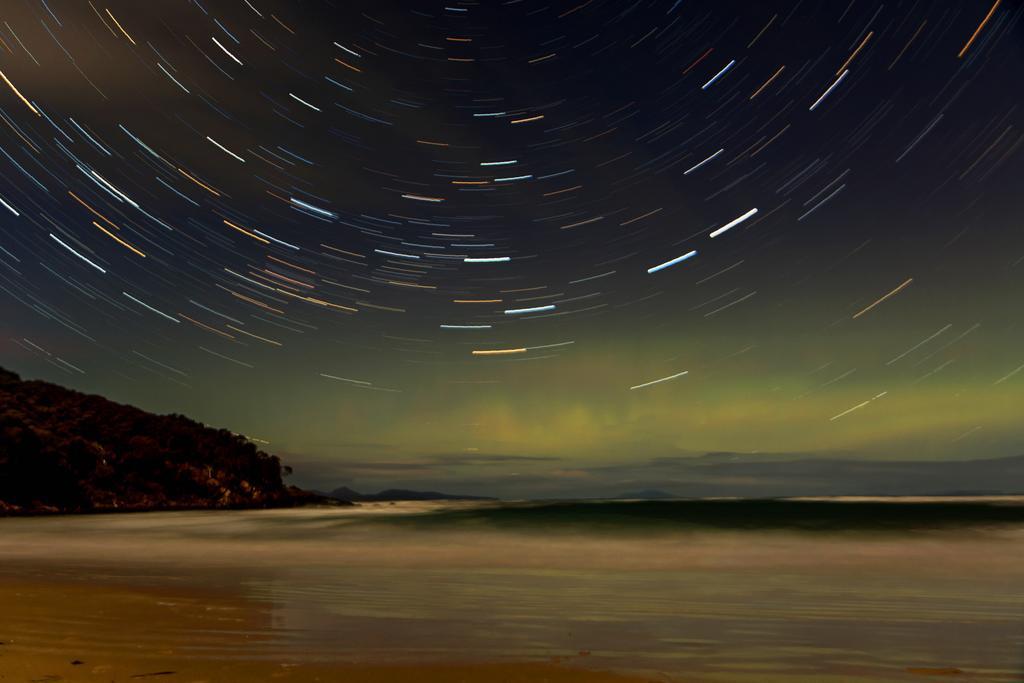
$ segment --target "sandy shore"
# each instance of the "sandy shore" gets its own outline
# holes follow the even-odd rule
[[[166,663],[174,669],[162,669],[156,660],[95,662],[75,665],[35,656],[22,657],[16,654],[0,658],[4,670],[0,674],[0,680],[37,683],[56,681],[103,683],[129,681],[186,681],[190,683],[250,683],[254,681],[330,682],[377,683],[409,683],[415,681],[425,683],[619,683],[640,682],[645,679],[629,678],[606,672],[598,672],[540,663],[504,664],[396,666],[318,665],[287,665],[266,663],[197,661]]]
[[[75,582],[23,580],[0,576],[0,681],[15,683],[75,682],[117,683],[147,680],[196,683],[248,683],[256,681],[404,683],[642,683],[648,679],[586,669],[581,665],[586,655],[543,662],[422,664],[334,663],[291,661],[264,661],[251,653],[260,651],[254,636],[268,617],[263,605],[220,591],[156,588],[112,584],[90,585]]]
[[[943,677],[989,683],[1022,682],[1021,616],[1024,612],[1024,529],[971,528],[910,534],[730,532],[552,534],[542,525],[535,530],[432,525],[430,516],[399,518],[302,509],[281,511],[168,513],[4,520],[0,547],[0,683],[59,681],[123,682],[150,679],[211,683],[288,678],[299,681],[467,681],[723,683],[906,683]]]

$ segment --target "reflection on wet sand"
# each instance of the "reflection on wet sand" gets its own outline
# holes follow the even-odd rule
[[[32,680],[54,675],[70,680],[125,680],[140,673],[185,680],[330,680],[339,666],[362,682],[412,669],[378,669],[384,663],[417,669],[417,680],[516,680],[520,675],[559,682],[606,669],[664,681],[909,681],[940,675],[987,682],[1020,680],[1024,648],[1024,528],[1014,525],[879,534],[870,532],[811,534],[775,530],[627,529],[612,533],[478,524],[423,524],[428,508],[386,508],[387,520],[370,510],[295,510],[264,512],[166,513],[95,517],[5,520],[0,535],[0,641],[0,680]],[[546,669],[521,668],[526,661]]]

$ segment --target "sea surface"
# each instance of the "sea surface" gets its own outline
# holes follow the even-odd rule
[[[966,681],[1024,681],[1024,499],[963,500],[619,501],[520,503],[408,503],[266,511],[184,512],[0,519],[0,579],[201,591],[242,595],[262,616],[256,622],[214,621],[193,635],[161,633],[160,620],[114,639],[100,624],[104,613],[77,615],[66,623],[47,614],[25,617],[16,629],[42,647],[72,636],[97,652],[176,640],[183,656],[291,661],[430,662],[567,660],[572,665],[648,673],[662,680],[753,681],[914,681],[938,674]]]

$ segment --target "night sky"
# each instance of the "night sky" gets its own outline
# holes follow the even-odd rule
[[[0,365],[157,412],[176,412],[244,434],[295,466],[297,484],[434,487],[512,495],[583,492],[637,482],[629,467],[712,452],[885,460],[1000,457],[1024,453],[1024,231],[1024,32],[1021,2],[589,0],[418,1],[378,0],[8,0],[0,15]]]

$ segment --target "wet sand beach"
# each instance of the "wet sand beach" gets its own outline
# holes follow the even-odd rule
[[[295,681],[608,682],[632,680],[683,683],[882,683],[944,679],[987,683],[1018,683],[1024,671],[1024,529],[1017,522],[919,529],[830,528],[812,533],[773,527],[734,529],[688,527],[644,519],[580,518],[580,508],[506,513],[483,507],[398,505],[352,509],[160,513],[0,520],[0,682],[159,680],[220,683],[285,679]],[[669,515],[693,516],[693,508],[669,506]]]
[[[157,589],[123,585],[84,585],[80,583],[27,581],[7,578],[0,581],[1,633],[9,639],[0,643],[0,680],[21,683],[57,681],[100,683],[144,680],[230,683],[271,680],[295,682],[356,681],[363,683],[405,683],[409,681],[477,683],[585,683],[639,683],[648,679],[583,668],[566,657],[546,662],[405,664],[280,661],[248,660],[243,652],[259,645],[254,633],[265,627],[266,607],[236,595],[169,588]],[[204,651],[196,653],[197,642]]]

